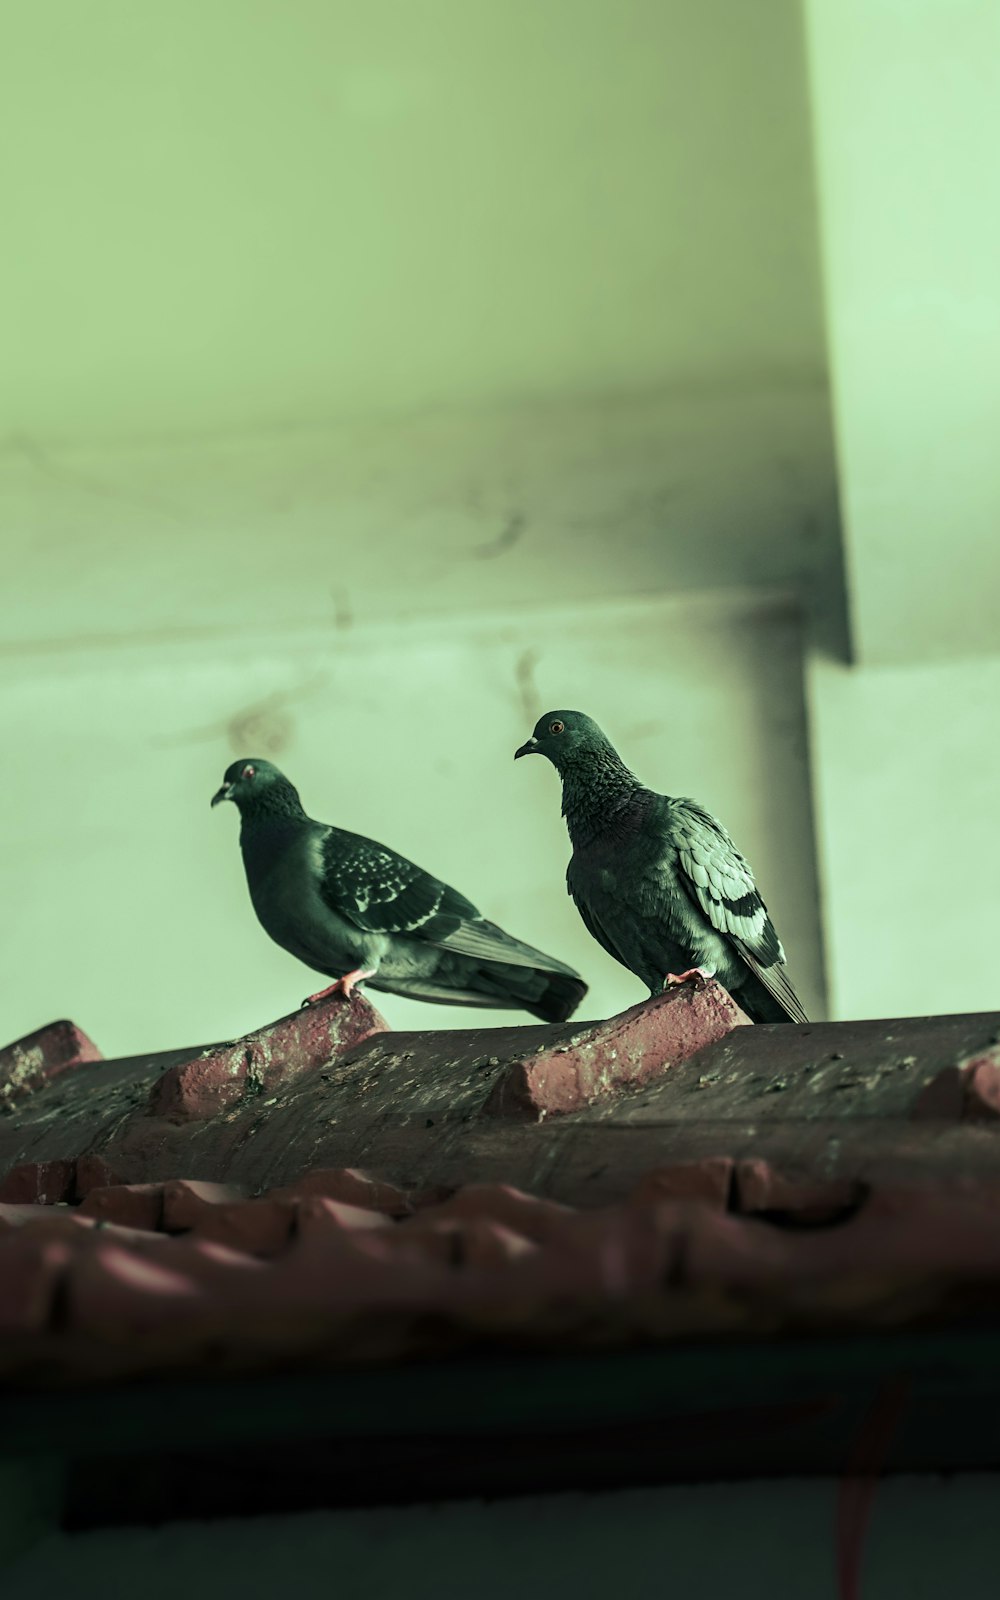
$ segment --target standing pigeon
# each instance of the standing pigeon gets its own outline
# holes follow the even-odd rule
[[[654,996],[667,985],[716,975],[754,1022],[808,1021],[785,971],[785,955],[747,863],[719,822],[695,801],[652,793],[629,771],[599,727],[580,711],[558,710],[539,718],[531,738],[515,752],[515,758],[538,752],[551,760],[563,782],[562,807],[574,851],[567,872],[568,889],[589,931],[612,956],[642,980]]]
[[[232,763],[210,804],[232,799],[241,813],[240,842],[252,904],[263,927],[276,942],[314,970],[336,979],[304,1004],[336,992],[348,998],[354,985],[367,980],[374,989],[441,1003],[525,1010],[546,1022],[564,1022],[578,1006],[588,987],[571,968],[515,939],[484,918],[470,902],[447,885],[378,843],[308,818],[294,787],[275,766],[253,757]]]

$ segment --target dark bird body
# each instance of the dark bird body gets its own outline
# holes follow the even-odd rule
[[[519,941],[483,917],[469,900],[408,860],[368,838],[317,822],[307,815],[292,784],[271,763],[250,758],[232,764],[213,803],[232,798],[241,813],[240,843],[251,899],[259,921],[273,940],[309,967],[335,980],[330,989],[348,995],[355,983],[365,981],[374,989],[440,1003],[525,1010],[544,1021],[565,1021],[586,993],[586,985],[572,969]]]
[[[563,811],[574,851],[567,872],[567,887],[589,931],[605,950],[632,972],[656,995],[675,974],[698,969],[717,977],[755,1023],[808,1020],[785,972],[784,952],[747,863],[721,824],[694,800],[659,795],[644,787],[625,765],[597,725],[580,712],[555,711],[538,720],[532,739],[515,754],[544,753],[558,769],[563,785]]]

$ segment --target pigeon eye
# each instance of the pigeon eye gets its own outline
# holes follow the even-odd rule
[[[549,726],[549,732],[554,735],[561,734],[564,730],[564,722],[555,719]]]
[[[255,769],[253,765],[247,764],[243,769],[241,775],[241,779],[248,780],[254,778],[255,774]]]

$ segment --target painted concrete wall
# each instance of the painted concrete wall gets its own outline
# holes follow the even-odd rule
[[[140,11],[130,0],[44,1],[18,9],[0,55],[0,182],[5,198],[0,304],[4,318],[0,432],[38,440],[181,434],[530,398],[651,388],[663,382],[751,384],[767,379],[816,380],[824,369],[801,18],[796,0],[749,6],[726,0],[462,0],[186,0]]]
[[[805,0],[831,379],[856,669],[818,659],[809,671],[809,711],[832,1011],[847,1017],[995,1009],[1000,1003],[1000,975],[994,930],[1000,881],[994,839],[1000,807],[1000,768],[995,735],[1000,688],[997,598],[1000,587],[1000,207],[995,150],[1000,132],[1000,7],[984,0]]]
[[[816,654],[800,710],[800,666],[780,625],[770,672],[771,621],[731,629],[690,597],[720,588],[793,587],[812,602],[813,617],[842,603],[803,50],[795,8],[180,5],[140,30],[117,3],[31,9],[1,65],[7,160],[31,152],[11,176],[0,505],[5,558],[0,721],[9,776],[1,797],[5,1037],[70,1009],[111,1050],[227,1033],[247,1024],[243,974],[269,1010],[284,1007],[301,976],[256,930],[220,832],[177,832],[220,767],[254,738],[274,739],[319,812],[375,830],[596,976],[593,1005],[630,1000],[635,991],[580,934],[559,887],[565,847],[540,774],[503,777],[529,814],[480,878],[477,853],[440,828],[458,786],[434,769],[425,795],[391,796],[392,759],[421,772],[427,749],[415,730],[444,712],[491,728],[479,765],[523,733],[517,662],[549,671],[546,609],[563,612],[554,696],[600,711],[629,754],[664,787],[694,790],[716,806],[756,864],[810,1005],[822,1012],[811,829],[800,751],[808,738],[818,813],[823,918],[835,1015],[996,1005],[989,841],[1000,777],[988,735],[996,665],[921,667],[913,657],[982,649],[993,610],[995,457],[980,449],[988,411],[991,226],[973,159],[991,100],[990,8],[813,2],[807,9],[841,486],[850,525],[851,597],[864,653],[914,659],[909,677],[838,667]],[[619,597],[660,596],[663,626],[634,649]],[[421,699],[391,751],[368,737],[371,717],[394,726],[400,675]],[[912,184],[901,165],[929,100],[942,110]],[[365,754],[365,795],[343,783],[333,727]],[[945,195],[954,229],[928,231],[926,195]],[[515,900],[505,865],[526,847],[530,870]],[[926,372],[899,359],[929,327]],[[656,723],[663,737],[628,751],[627,729]],[[941,841],[959,837],[976,867],[952,866]],[[464,789],[463,840],[482,801]]]
[[[996,605],[1000,540],[1000,452],[996,449],[1000,398],[1000,170],[994,157],[1000,141],[1000,9],[994,0],[805,0],[823,247],[826,310],[856,650],[863,661],[908,662],[997,653]]]
[[[361,419],[328,427],[196,438],[172,445],[88,446],[15,440],[0,455],[0,515],[6,559],[0,630],[0,660],[25,648],[25,671],[37,652],[67,641],[89,641],[95,648],[118,641],[205,636],[222,645],[307,627],[330,631],[422,615],[451,619],[499,609],[564,605],[616,596],[785,585],[808,591],[814,608],[837,613],[842,602],[831,419],[826,386],[819,381],[747,388],[688,386],[633,396],[463,411],[429,409],[409,418]]]
[[[994,928],[1000,896],[1000,862],[996,842],[1000,803],[1000,761],[995,734],[1000,693],[1000,659],[852,671],[827,661],[814,661],[809,673],[809,717],[833,1015],[863,1017],[997,1010],[1000,1005],[1000,965]]]
[[[0,645],[0,724],[9,775],[0,795],[4,983],[0,1036],[68,1011],[111,1052],[230,1035],[295,1004],[312,980],[266,941],[247,907],[230,816],[208,816],[206,802],[228,760],[249,750],[284,760],[317,813],[382,837],[454,881],[510,927],[578,963],[593,982],[590,1009],[624,1006],[642,992],[583,935],[562,888],[566,851],[551,773],[514,768],[509,755],[547,699],[600,714],[650,782],[697,793],[722,814],[758,867],[810,1006],[823,1008],[797,620],[761,607],[761,590],[794,589],[824,618],[842,611],[832,437],[826,382],[802,21],[796,0],[770,0],[766,8],[653,0],[405,0],[182,0],[154,17],[121,0],[76,7],[45,1],[19,15],[0,58],[6,249],[1,252],[0,519],[6,554]],[[390,1021],[460,1024],[465,1014],[385,1002]]]
[[[545,764],[511,759],[541,711],[578,704],[603,721],[635,768],[652,786],[699,796],[724,818],[753,862],[790,951],[806,1005],[822,1010],[822,982],[804,721],[800,622],[788,604],[708,600],[628,602],[468,621],[235,638],[82,648],[9,661],[0,696],[0,747],[16,753],[18,780],[5,790],[0,898],[19,913],[0,920],[0,962],[7,976],[0,1002],[0,1037],[14,1038],[56,1014],[69,1014],[115,1055],[234,1036],[294,1007],[314,986],[306,969],[271,943],[256,922],[245,890],[233,807],[209,812],[209,799],[237,755],[267,755],[289,771],[313,815],[387,842],[455,885],[510,930],[576,965],[592,985],[583,1014],[606,1015],[644,997],[643,987],[601,951],[584,929],[564,890],[567,844],[554,772]],[[494,1014],[422,1005],[385,996],[376,1001],[396,1027],[479,1025]]]

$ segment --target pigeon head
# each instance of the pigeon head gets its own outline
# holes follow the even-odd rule
[[[594,721],[581,711],[557,710],[544,714],[536,724],[531,738],[515,752],[515,759],[534,753],[545,755],[559,771],[605,753],[611,748],[603,732]]]
[[[282,772],[267,760],[255,758],[243,758],[231,764],[225,773],[222,785],[210,801],[212,807],[223,801],[232,800],[242,813],[266,810],[287,811],[289,799],[293,799],[298,808],[298,795]]]

